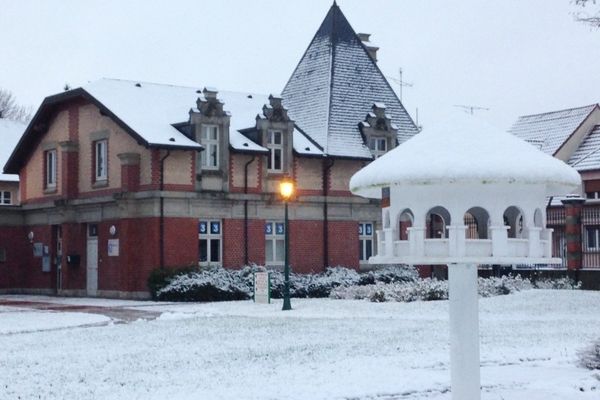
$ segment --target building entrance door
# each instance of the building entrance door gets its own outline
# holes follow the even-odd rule
[[[98,287],[98,250],[97,225],[90,225],[88,229],[87,247],[86,268],[87,283],[86,287],[88,296],[96,296]]]

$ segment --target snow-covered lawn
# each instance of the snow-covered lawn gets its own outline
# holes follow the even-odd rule
[[[118,307],[163,312],[156,320],[117,324],[90,325],[88,318],[107,318],[95,314],[43,312],[5,306],[0,307],[0,399],[7,399],[292,399],[362,399],[366,400],[419,399],[450,399],[449,387],[448,302],[382,303],[340,300],[291,300],[294,310],[282,313],[280,301],[270,305],[256,305],[251,302],[184,304],[8,296],[0,299],[52,301],[68,304]],[[483,400],[600,399],[600,373],[577,367],[577,351],[600,337],[600,292],[528,290],[518,294],[480,299]],[[49,323],[47,314],[65,317],[63,325]]]

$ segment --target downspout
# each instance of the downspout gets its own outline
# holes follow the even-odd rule
[[[163,269],[165,265],[164,237],[164,199],[163,195],[164,187],[164,162],[170,154],[170,150],[167,150],[166,154],[160,159],[160,211],[159,234],[160,262],[160,268]]]
[[[323,242],[324,246],[323,253],[323,263],[324,269],[328,267],[329,254],[328,227],[328,205],[329,179],[329,175],[330,171],[334,164],[335,160],[336,159],[331,158],[327,159],[324,159],[323,164],[322,188],[323,194]]]
[[[244,201],[244,265],[249,265],[249,257],[248,240],[249,236],[248,231],[248,200],[246,195]],[[245,163],[244,168],[244,194],[247,195],[248,193],[248,168],[251,163],[255,160],[256,156],[254,154],[251,159]]]

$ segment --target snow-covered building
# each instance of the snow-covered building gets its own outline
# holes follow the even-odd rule
[[[353,196],[348,189],[349,178],[364,165],[419,132],[376,64],[376,47],[366,41],[369,35],[356,35],[335,1],[280,95],[222,91],[208,87],[181,87],[140,82],[105,79],[46,98],[6,163],[4,172],[19,175],[21,206],[0,218],[0,248],[6,248],[7,258],[0,279],[0,289],[84,295],[147,297],[146,281],[150,271],[161,266],[216,265],[236,268],[253,262],[277,268],[283,264],[284,235],[283,206],[277,195],[278,183],[288,175],[298,186],[294,201],[290,203],[290,263],[296,272],[318,271],[332,264],[360,268],[374,251],[374,231],[380,228],[380,203]]]
[[[563,258],[565,267],[576,270],[600,270],[600,107],[597,103],[587,106],[520,117],[508,131],[541,149],[542,151],[563,161],[574,168],[580,173],[583,183],[580,193],[574,193],[582,197],[556,198],[549,199],[547,218],[548,226],[554,229],[554,255]]]

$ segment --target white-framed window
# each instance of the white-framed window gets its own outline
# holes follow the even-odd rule
[[[269,131],[267,139],[267,148],[269,152],[267,170],[275,172],[281,172],[283,169],[283,150],[282,131]]]
[[[45,187],[51,189],[56,188],[57,178],[57,151],[54,149],[45,151]]]
[[[8,205],[12,204],[12,193],[9,191],[0,191],[0,204],[4,205]]]
[[[95,181],[106,181],[108,178],[108,174],[107,170],[108,164],[107,157],[108,147],[108,143],[106,139],[98,140],[99,141],[94,142],[95,160]]]
[[[587,250],[600,251],[600,226],[585,226],[586,238],[586,246]]]
[[[387,152],[387,138],[382,138],[374,137],[369,139],[369,148],[375,159],[379,158],[381,156]]]
[[[600,199],[600,192],[596,191],[592,191],[594,192],[586,192],[586,198],[589,199],[593,199],[595,200]]]
[[[358,224],[359,248],[359,262],[366,262],[372,256],[373,252],[373,223],[369,222],[362,222]]]
[[[199,250],[199,263],[201,266],[216,265],[221,265],[222,255],[222,224],[220,220],[199,220],[198,228]]]
[[[201,131],[200,142],[205,148],[200,154],[201,162],[201,167],[204,169],[219,169],[219,130],[217,125],[202,125]]]
[[[267,265],[281,265],[284,263],[285,251],[285,226],[284,222],[269,221],[265,223],[265,256]]]

